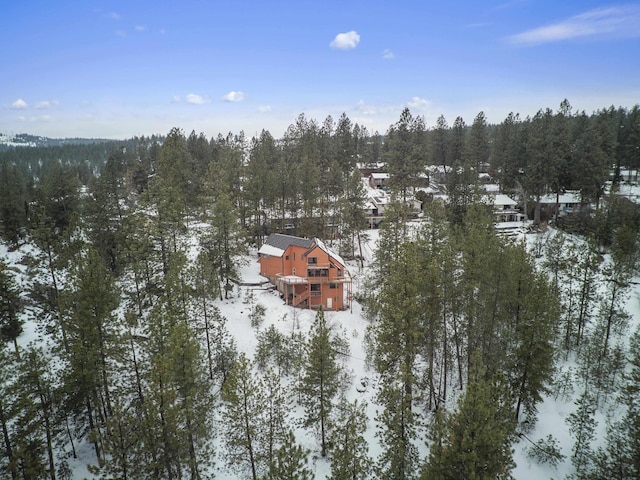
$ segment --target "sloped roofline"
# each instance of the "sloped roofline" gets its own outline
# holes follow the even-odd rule
[[[340,256],[329,249],[322,241],[317,238],[311,239],[304,238],[278,233],[274,233],[269,235],[258,252],[274,256],[281,257],[289,246],[298,246],[306,249],[305,256],[312,250],[317,247],[324,251],[328,256],[341,264],[343,268],[346,268],[346,263]]]
[[[284,234],[274,233],[269,235],[265,241],[265,244],[279,249],[285,251],[288,247],[292,245],[297,246],[304,248],[310,248],[313,243],[313,240]]]

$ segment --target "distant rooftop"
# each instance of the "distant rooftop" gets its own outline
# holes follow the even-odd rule
[[[298,246],[304,248],[309,248],[313,245],[313,240],[294,236],[276,233],[273,233],[268,236],[265,242],[265,244],[279,249],[283,251],[287,249],[290,245]]]

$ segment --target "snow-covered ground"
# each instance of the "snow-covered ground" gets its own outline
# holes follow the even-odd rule
[[[538,407],[539,414],[535,428],[515,446],[514,459],[517,465],[512,474],[516,480],[537,480],[547,478],[563,478],[573,471],[570,459],[573,441],[568,432],[567,416],[576,409],[572,399],[546,397]],[[251,304],[247,298],[249,291],[253,296],[253,304],[262,304],[266,309],[266,315],[260,329],[274,325],[283,332],[299,329],[304,332],[309,331],[315,317],[316,311],[297,309],[287,306],[274,290],[257,287],[235,287],[232,298],[217,303],[227,322],[227,327],[236,340],[239,350],[252,357],[257,344],[257,330],[250,325]],[[376,406],[373,401],[376,388],[374,382],[375,374],[366,368],[363,340],[368,323],[363,314],[361,306],[354,300],[352,310],[326,313],[327,322],[334,328],[343,331],[350,342],[350,355],[346,362],[347,368],[351,371],[353,382],[348,392],[348,398],[368,403],[369,427],[367,435],[371,456],[375,459],[380,451],[374,421]],[[566,460],[557,467],[536,463],[526,456],[530,442],[545,438],[549,433],[559,441]],[[379,234],[378,230],[369,230],[368,235],[370,240],[364,247],[364,254],[367,265],[361,270],[356,262],[349,262],[349,268],[353,278],[353,290],[355,295],[364,287]],[[311,433],[298,429],[297,433],[299,442],[310,451],[316,478],[325,479],[330,473],[330,465],[319,457],[319,443]],[[26,268],[19,263],[27,253],[33,253],[32,247],[24,246],[11,253],[4,245],[0,245],[0,261],[16,267],[20,284],[25,285]],[[75,479],[92,478],[86,467],[87,463],[94,463],[93,452],[87,443],[79,445],[80,458],[72,464]],[[631,316],[629,331],[633,331],[640,323],[640,285],[636,284],[631,292],[626,307]],[[241,271],[241,280],[245,282],[256,282],[264,280],[260,275],[255,251],[248,258]],[[42,341],[33,318],[29,318],[19,339],[21,345]],[[219,458],[215,472],[217,478],[230,479],[242,478],[225,470],[223,459]],[[605,418],[599,418],[598,435],[595,446],[604,442]],[[421,457],[425,458],[428,452],[425,442],[419,441]],[[530,246],[536,241],[534,234],[524,237]],[[300,415],[301,409],[295,409],[292,415]],[[193,231],[199,230],[198,225],[190,225]]]

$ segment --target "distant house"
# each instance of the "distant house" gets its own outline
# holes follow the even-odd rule
[[[520,212],[517,208],[517,202],[508,196],[503,194],[495,194],[489,196],[492,198],[493,206],[493,211],[496,222],[520,222],[525,220],[525,215]]]
[[[574,192],[568,191],[559,195],[553,194],[548,194],[541,197],[540,202],[541,212],[550,217],[556,214],[556,209],[559,216],[563,216],[568,214],[580,212],[583,206],[579,192]]]
[[[309,239],[281,234],[271,234],[259,250],[260,274],[268,278],[276,287],[287,304],[298,307],[317,308],[321,306],[326,310],[342,310],[349,308],[351,300],[351,277],[342,258],[333,252],[319,239]]]
[[[366,208],[366,214],[369,225],[369,228],[378,228],[383,220],[385,214],[385,210],[390,201],[390,197],[382,190],[376,190],[369,195],[369,197]]]
[[[374,188],[380,188],[387,187],[389,182],[390,177],[389,173],[377,172],[372,172],[369,177],[370,182],[370,186]]]
[[[363,178],[370,178],[371,173],[377,173],[384,170],[386,168],[386,164],[383,162],[373,162],[369,163],[357,162],[356,167],[360,173]]]

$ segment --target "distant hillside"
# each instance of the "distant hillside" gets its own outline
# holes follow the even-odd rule
[[[70,145],[70,144],[81,145],[102,143],[115,142],[111,139],[88,138],[71,138],[57,139],[33,135],[26,133],[22,133],[14,135],[9,135],[0,133],[0,151],[6,150],[12,147],[46,147]]]
[[[52,162],[57,162],[61,164],[78,168],[80,179],[85,185],[91,176],[98,174],[110,155],[117,151],[128,152],[134,158],[138,155],[142,155],[153,144],[162,144],[164,137],[160,136],[143,137],[120,140],[115,140],[95,138],[75,138],[55,139],[27,134],[22,134],[10,136],[0,133],[0,165],[14,165],[25,179],[39,178]]]

